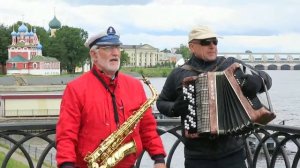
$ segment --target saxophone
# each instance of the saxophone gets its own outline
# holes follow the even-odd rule
[[[134,141],[131,141],[125,144],[123,144],[124,139],[131,133],[132,133],[135,127],[140,120],[143,116],[147,109],[151,107],[151,106],[156,100],[158,96],[156,89],[151,85],[150,81],[143,76],[142,81],[149,87],[151,91],[152,97],[150,98],[136,111],[116,130],[111,134],[101,143],[99,145],[93,152],[86,155],[84,159],[87,163],[88,168],[112,168],[126,156],[132,153],[136,153],[136,145]]]

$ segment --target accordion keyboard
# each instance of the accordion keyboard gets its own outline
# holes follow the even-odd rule
[[[203,75],[196,80],[189,84],[190,85],[183,86],[183,92],[185,100],[188,100],[189,103],[188,108],[188,113],[185,118],[184,120],[184,124],[185,128],[188,132],[189,133],[208,133],[210,132],[209,103],[209,97],[207,77],[206,75]]]

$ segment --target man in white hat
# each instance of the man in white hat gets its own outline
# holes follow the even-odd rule
[[[183,99],[182,82],[185,77],[196,76],[203,72],[214,71],[223,71],[228,67],[236,62],[246,65],[243,62],[232,57],[226,58],[217,55],[218,51],[217,47],[218,43],[217,34],[212,31],[208,26],[200,26],[193,28],[189,34],[188,43],[192,57],[181,67],[176,68],[169,74],[157,101],[157,107],[161,114],[171,117],[176,117],[181,116],[182,123],[183,125],[188,113],[188,101]],[[182,133],[184,140],[185,148],[184,146],[185,166],[187,168],[245,168],[245,154],[243,140],[240,138],[228,135],[221,135],[216,137],[206,136],[199,137],[194,134],[185,134],[185,128],[182,124]],[[247,75],[243,76],[244,86],[243,84],[242,91],[247,97],[252,98],[259,92],[264,92],[263,83],[261,77],[265,80],[268,90],[271,86],[271,79],[268,74],[263,71],[257,71],[259,75]]]
[[[146,95],[141,82],[137,79],[119,72],[120,64],[120,48],[121,42],[118,35],[113,27],[109,27],[107,31],[91,37],[85,43],[86,47],[90,48],[90,54],[93,64],[92,70],[84,74],[78,78],[68,83],[63,95],[58,123],[57,122],[56,142],[57,152],[56,159],[59,168],[86,168],[87,164],[84,159],[89,153],[94,151],[98,146],[102,142],[125,122],[147,100]],[[166,156],[161,139],[156,130],[156,121],[150,107],[144,114],[142,119],[126,138],[123,143],[134,142],[130,151],[120,152],[126,156],[119,162],[107,162],[108,167],[121,168],[133,168],[136,161],[144,149],[146,150],[154,161],[154,168],[166,168],[164,158]]]
[[[195,56],[201,59],[206,62],[210,62],[216,60],[218,50],[217,49],[218,40],[217,38],[217,34],[214,33],[209,27],[203,26],[198,26],[200,27],[196,27],[190,32],[188,41],[190,50]]]

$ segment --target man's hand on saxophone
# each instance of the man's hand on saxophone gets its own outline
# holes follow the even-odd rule
[[[166,167],[165,163],[156,163],[155,165],[154,163],[154,168],[166,168]]]
[[[162,155],[156,155],[151,158],[154,160],[154,168],[166,168],[164,156]]]

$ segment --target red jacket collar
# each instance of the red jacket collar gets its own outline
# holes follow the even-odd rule
[[[104,81],[109,87],[113,87],[113,90],[117,84],[118,78],[118,70],[116,73],[114,79],[111,78],[106,75],[102,72],[94,65],[92,69],[92,70],[96,70],[97,73]]]

